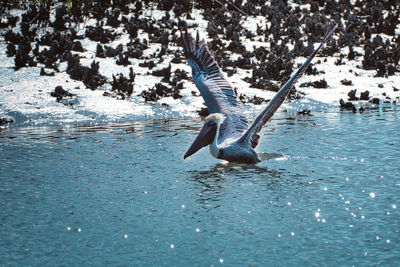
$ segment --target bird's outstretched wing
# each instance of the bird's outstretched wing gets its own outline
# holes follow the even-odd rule
[[[307,68],[313,59],[322,47],[331,37],[333,33],[337,26],[335,23],[326,33],[322,41],[318,47],[310,56],[305,62],[289,80],[285,84],[277,93],[274,97],[268,104],[266,108],[259,114],[243,136],[241,138],[238,142],[245,142],[252,145],[254,148],[258,141],[258,134],[264,125],[268,122],[275,112],[281,105],[290,91],[294,83],[300,78]]]
[[[224,77],[217,63],[208,48],[204,40],[200,40],[198,30],[195,39],[188,33],[186,27],[183,32],[181,31],[184,53],[188,63],[192,69],[192,77],[203,98],[209,113],[221,113],[225,115],[225,119],[221,126],[218,140],[221,142],[228,138],[238,138],[245,132],[248,127],[246,118],[241,113],[240,107],[237,101],[235,92],[233,90],[231,85]]]

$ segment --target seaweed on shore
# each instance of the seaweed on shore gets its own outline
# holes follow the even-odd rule
[[[249,76],[243,79],[253,88],[276,91],[279,84],[287,80],[295,68],[294,59],[299,56],[308,56],[312,49],[326,29],[327,22],[334,19],[339,25],[336,35],[320,53],[324,56],[329,57],[334,56],[338,57],[336,64],[340,65],[352,60],[362,60],[359,68],[376,71],[375,77],[389,77],[399,72],[400,50],[399,37],[396,33],[400,12],[395,3],[390,1],[383,2],[376,0],[364,2],[358,1],[311,1],[308,8],[300,8],[301,1],[274,0],[267,4],[263,1],[167,1],[163,0],[147,1],[106,1],[94,0],[89,1],[69,0],[65,1],[3,1],[0,9],[5,15],[0,22],[4,39],[7,43],[7,55],[14,58],[15,70],[40,65],[41,75],[55,75],[59,71],[59,66],[64,60],[68,62],[67,72],[72,79],[82,81],[86,87],[93,90],[105,84],[111,86],[111,90],[128,95],[133,93],[134,81],[121,75],[115,74],[112,81],[108,81],[99,71],[99,62],[93,61],[90,66],[81,66],[80,58],[85,49],[79,39],[88,38],[97,43],[96,58],[114,58],[116,64],[127,68],[132,66],[133,59],[138,60],[138,65],[132,67],[150,68],[152,75],[160,78],[160,83],[141,95],[147,100],[155,101],[160,98],[170,96],[179,98],[179,91],[183,84],[180,80],[189,78],[172,71],[173,64],[179,64],[183,61],[176,47],[178,40],[177,28],[178,20],[186,18],[193,19],[193,8],[202,10],[203,17],[208,22],[207,30],[210,41],[209,46],[222,69],[229,76],[234,76],[239,68],[249,71]],[[249,30],[242,25],[246,18],[262,15],[268,23],[257,25],[255,32]],[[170,11],[160,18],[142,15],[145,11],[155,9]],[[246,40],[258,40],[269,45],[256,47],[250,52],[246,46]],[[110,44],[123,33],[129,35],[129,41],[116,47]],[[323,78],[310,83],[302,85],[325,89],[328,85]],[[12,8],[19,8],[24,11],[21,17],[11,16],[8,11]],[[323,72],[318,70],[316,64],[306,70],[306,75],[316,75]],[[151,55],[143,52],[153,43],[161,47]],[[157,66],[167,58],[171,58],[169,65],[163,68]],[[84,34],[79,36],[76,29],[77,24],[84,27]],[[96,23],[87,25],[83,22],[90,18],[96,19]],[[290,97],[299,98],[300,94],[293,93]],[[343,80],[343,85],[350,86],[350,82]],[[348,53],[343,54],[343,48],[348,48]],[[43,68],[55,70],[47,73]],[[240,55],[233,60],[232,54]],[[383,40],[382,34],[390,37]],[[354,47],[362,48],[362,53]],[[19,26],[19,31],[13,30]]]

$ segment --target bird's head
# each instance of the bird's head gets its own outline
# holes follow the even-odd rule
[[[219,127],[225,119],[225,115],[218,113],[213,113],[206,117],[204,124],[200,132],[195,140],[187,151],[184,156],[184,160],[185,159],[195,153],[202,148],[212,143],[214,140],[217,134]]]

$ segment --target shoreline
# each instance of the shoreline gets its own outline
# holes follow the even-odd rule
[[[0,71],[3,82],[0,83],[0,118],[11,121],[16,125],[55,124],[107,121],[152,117],[161,118],[197,117],[203,106],[203,101],[191,79],[190,68],[186,63],[179,46],[176,14],[186,15],[190,31],[199,30],[200,34],[208,43],[225,75],[236,90],[246,115],[257,113],[274,94],[274,90],[290,76],[305,59],[308,45],[316,45],[324,26],[321,20],[337,19],[340,25],[333,39],[317,58],[309,71],[297,82],[291,102],[284,103],[284,109],[304,107],[296,111],[314,112],[319,106],[309,104],[314,101],[324,107],[354,110],[360,112],[381,104],[396,105],[399,97],[400,78],[397,55],[393,56],[394,42],[399,39],[399,24],[395,27],[393,37],[383,33],[374,33],[380,27],[370,28],[370,39],[364,24],[378,25],[375,18],[356,3],[344,7],[346,11],[344,17],[338,20],[338,10],[343,7],[316,6],[312,4],[297,4],[293,1],[286,5],[281,1],[276,1],[282,5],[281,15],[275,7],[244,4],[239,10],[228,6],[205,10],[200,6],[190,8],[176,4],[170,7],[160,2],[143,4],[140,10],[133,4],[103,8],[104,17],[97,17],[89,11],[84,21],[71,28],[66,27],[69,15],[59,3],[50,8],[48,27],[42,28],[33,22],[27,30],[23,25],[23,10],[10,12],[9,22],[18,18],[16,25],[1,29],[0,45],[2,65]],[[350,18],[352,13],[360,14],[361,22]],[[383,20],[388,19],[391,8],[383,7],[386,14]],[[351,46],[343,42],[359,37]],[[340,99],[353,105],[340,105]],[[273,27],[280,16],[279,28]],[[364,93],[364,100],[359,100],[360,93]],[[387,63],[382,68],[381,60]]]

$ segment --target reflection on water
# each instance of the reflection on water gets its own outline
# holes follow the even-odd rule
[[[142,265],[146,266],[175,265],[215,266],[220,264],[253,266],[274,265],[324,265],[325,261],[333,265],[397,265],[400,261],[399,205],[400,201],[400,144],[396,141],[400,130],[395,110],[367,110],[362,114],[322,112],[312,112],[312,116],[280,113],[262,133],[258,152],[263,161],[257,165],[246,165],[221,162],[211,157],[207,149],[203,149],[188,159],[183,161],[183,155],[200,129],[202,122],[193,120],[149,120],[100,125],[25,128],[11,127],[0,132],[0,196],[2,203],[0,214],[0,265],[14,264],[19,266],[36,265],[102,265]]]
[[[258,175],[264,179],[266,184],[271,184],[281,177],[280,172],[273,170],[269,170],[268,168],[255,165],[249,165],[234,163],[229,163],[218,163],[207,170],[194,170],[187,172],[190,174],[190,178],[198,184],[197,188],[199,189],[197,202],[202,203],[205,209],[210,209],[219,207],[219,202],[225,191],[224,188],[224,184],[229,181],[230,177],[235,177],[240,181],[248,182],[247,179],[251,179],[251,176]]]

